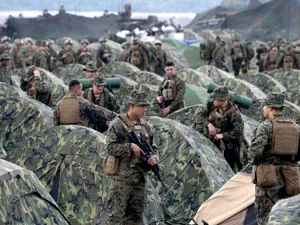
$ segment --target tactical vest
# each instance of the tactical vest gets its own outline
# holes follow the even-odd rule
[[[177,95],[177,89],[175,81],[175,79],[165,79],[161,87],[162,87],[162,94],[165,100],[167,101],[171,101],[175,99]]]
[[[276,64],[278,60],[279,56],[279,52],[277,51],[272,51],[274,50],[270,51],[269,56],[270,60],[270,64]]]
[[[244,58],[243,57],[243,55],[241,46],[235,48],[234,46],[234,52],[233,59],[235,60]]]
[[[79,125],[83,125],[82,121],[80,119],[79,98],[71,96],[66,96],[60,101],[58,110],[59,108],[60,123],[63,124],[67,125],[68,124]]]
[[[92,60],[92,55],[85,55],[83,56],[79,59],[81,64],[85,65],[90,61]],[[90,51],[87,49],[81,49],[81,52],[79,53],[85,52],[83,53],[87,53]]]
[[[131,61],[130,63],[136,66],[139,66],[141,63],[141,55],[139,51],[140,50],[133,50],[131,54]]]
[[[93,93],[92,89],[89,89],[88,91],[87,98],[89,101],[93,103],[102,107],[106,106],[105,105],[105,101],[104,88],[103,90],[98,97],[97,96],[94,103],[93,99],[93,95],[92,91]]]
[[[72,64],[74,62],[73,53],[71,51],[67,51],[63,54],[66,54],[66,56],[63,60],[63,62],[65,65],[70,64]]]
[[[289,119],[279,118],[274,118],[273,120],[272,118],[273,124],[272,144],[271,147],[271,154],[282,155],[297,155],[299,143],[299,131],[297,126],[293,121]]]
[[[294,64],[294,60],[292,55],[287,55],[284,57],[284,61],[283,65],[285,69],[292,69]]]
[[[165,65],[166,62],[164,60],[164,51],[162,50],[156,50],[156,57],[157,61],[156,59],[156,64],[160,64]]]
[[[23,59],[21,51],[17,51],[19,52],[16,51],[16,52],[15,58],[16,56],[15,61],[16,68],[22,68],[23,66]]]

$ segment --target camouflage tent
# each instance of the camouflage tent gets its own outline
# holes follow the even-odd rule
[[[115,63],[110,63],[98,69],[98,71],[103,73],[106,74],[118,74],[122,75],[126,77],[129,77],[132,73],[140,71],[138,68],[131,64],[126,62],[113,62]]]
[[[106,203],[108,194],[109,182],[102,169],[105,144],[105,136],[91,129],[78,126],[57,126],[39,134],[35,134],[16,144],[13,154],[9,155],[8,160],[23,166],[33,171],[45,186],[65,214],[73,224],[95,224],[99,219],[99,224],[103,224],[106,216]],[[203,201],[220,188],[233,174],[225,160],[211,142],[201,135],[185,126],[170,120],[152,117],[149,120],[157,131],[155,139],[159,149],[163,180],[169,188],[166,193],[156,178],[151,175],[147,188],[148,198],[144,218],[144,224],[148,225],[156,221],[166,221],[170,224],[181,224],[180,221],[187,221],[196,211]]]
[[[68,37],[61,37],[63,38],[56,39],[55,42],[59,47],[63,49],[64,48],[64,44],[65,40],[71,40],[72,44],[72,50],[75,52],[77,52],[78,49],[80,49],[81,45],[78,41],[73,39],[74,38]]]
[[[172,61],[174,62],[177,69],[188,68],[189,66],[188,62],[182,57],[182,52],[177,49],[173,46],[169,44],[165,43],[162,47],[164,51],[165,51],[167,55],[168,61]]]
[[[296,225],[300,224],[300,207],[299,209],[300,201],[300,195],[297,195],[292,197],[278,201],[273,207],[270,213],[268,223],[267,225],[283,225],[281,224],[288,225]]]
[[[58,67],[55,73],[56,76],[62,80],[67,86],[71,80],[78,79],[78,80],[86,77],[84,72],[81,70],[85,68],[85,66],[80,64],[70,64],[64,66]]]
[[[162,82],[164,78],[154,73],[146,71],[139,71],[127,75],[128,78],[132,79],[138,83],[139,85],[144,84],[155,85],[159,86]]]
[[[202,87],[207,87],[209,83],[213,82],[213,79],[207,76],[206,74],[193,69],[185,68],[178,71],[177,72],[178,76],[182,79],[187,83],[196,85]]]
[[[106,43],[109,48],[110,48],[112,52],[112,56],[113,56],[111,60],[114,61],[115,61],[116,57],[117,59],[119,55],[123,50],[120,44],[111,40],[108,40]],[[93,43],[89,45],[88,44],[88,49],[92,51],[93,54],[96,58],[98,48],[100,47],[100,43],[98,42],[94,43]]]
[[[58,207],[56,203],[36,177],[33,172],[22,168],[9,162],[0,159],[0,210],[0,224],[38,224],[61,225],[67,225],[71,224]]]
[[[196,70],[205,74],[213,79],[215,83],[221,84],[222,83],[224,79],[229,78],[235,78],[233,74],[229,73],[228,73],[213,66],[207,65],[205,65],[201,67]]]
[[[39,102],[34,100],[28,99],[18,96],[9,96],[0,95],[0,104],[1,108],[0,121],[0,144],[7,152],[9,155],[11,150],[13,150],[16,143],[23,140],[24,138],[29,136],[30,134],[38,132],[43,133],[47,128],[52,127],[52,110],[48,107]]]
[[[182,41],[176,39],[170,38],[164,38],[162,39],[161,40],[161,41],[163,44],[166,43],[176,48],[177,50],[182,51],[186,48],[184,47],[187,47],[185,43]]]
[[[191,46],[193,45],[185,47],[182,54],[184,59],[187,61],[190,68],[196,69],[204,65],[205,65],[205,61],[200,58],[199,49],[199,47],[197,46]]]

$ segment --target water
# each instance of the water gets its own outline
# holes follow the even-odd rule
[[[179,26],[179,24],[183,27],[190,23],[192,20],[196,15],[196,13],[145,13],[133,12],[132,14],[132,18],[135,19],[146,19],[149,15],[153,15],[157,16],[159,21],[163,21],[168,20],[168,22],[170,18],[173,18],[174,23]],[[3,25],[9,16],[10,15],[16,17],[18,17],[21,12],[24,18],[31,18],[36,17],[42,15],[42,11],[0,11],[0,24]],[[68,11],[68,13],[69,13],[81,16],[90,17],[98,17],[103,15],[103,11],[92,11],[82,12]],[[56,15],[59,11],[50,11],[48,12],[52,15]],[[117,12],[108,12],[111,13],[117,14]]]

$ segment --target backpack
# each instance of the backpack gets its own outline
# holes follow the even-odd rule
[[[202,59],[207,61],[212,60],[212,56],[213,50],[214,50],[216,46],[216,42],[211,40],[210,40],[205,43],[201,43],[200,46],[200,56]]]
[[[246,50],[247,54],[247,59],[250,61],[255,55],[254,49],[249,45],[245,45]]]

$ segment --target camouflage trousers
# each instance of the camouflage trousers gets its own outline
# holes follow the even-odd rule
[[[113,178],[110,189],[110,193],[108,203],[108,213],[109,217],[106,223],[108,225],[141,225],[142,223],[143,214],[145,201],[145,183],[131,184],[122,181],[114,180]]]
[[[268,221],[270,211],[277,201],[283,198],[284,198],[285,193],[284,188],[284,180],[283,176],[281,172],[276,172],[277,180],[277,184],[273,186],[269,187],[261,187],[256,185],[255,194],[255,207],[258,223],[260,225],[266,225]]]

